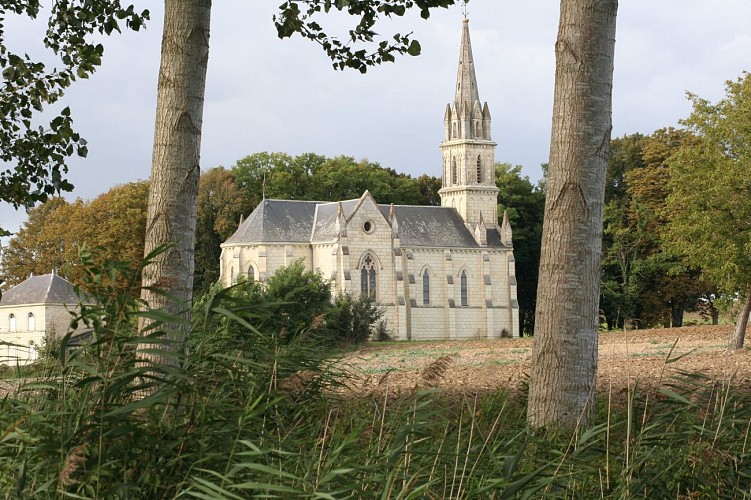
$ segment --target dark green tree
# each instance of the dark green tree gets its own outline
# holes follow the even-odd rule
[[[208,291],[209,287],[219,279],[219,266],[221,251],[220,244],[232,235],[237,228],[241,215],[249,212],[251,205],[245,191],[240,189],[233,173],[221,167],[217,167],[203,172],[199,180],[199,190],[197,202],[196,238],[195,249],[195,275],[193,283],[193,291],[197,294],[202,294]]]
[[[521,167],[503,163],[495,163],[496,184],[500,190],[498,196],[498,210],[499,224],[502,223],[503,212],[507,211],[513,230],[514,255],[516,262],[517,290],[520,313],[520,326],[523,332],[532,334],[534,330],[534,317],[538,282],[542,227],[543,223],[545,196],[541,189],[530,182],[528,177],[521,175]]]

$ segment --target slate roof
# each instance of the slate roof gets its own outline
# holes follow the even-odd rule
[[[284,242],[305,243],[330,241],[336,238],[336,222],[338,214],[339,202],[296,201],[290,200],[267,200],[262,201],[232,236],[225,243],[226,245],[256,243],[279,243]],[[450,207],[416,206],[394,206],[395,215],[399,224],[400,237],[402,246],[413,247],[475,248],[480,247],[456,210]],[[494,227],[487,230],[488,247],[503,247],[500,236]],[[349,219],[359,203],[360,199],[341,201],[344,216]],[[388,222],[391,206],[382,204],[377,207]]]
[[[55,273],[37,276],[33,276],[3,293],[0,299],[0,306],[36,304],[77,304],[82,301],[75,292],[74,285]]]
[[[336,223],[340,203],[345,217],[348,218],[352,215],[360,200],[356,199],[353,200],[347,200],[340,202],[332,202],[318,203],[314,219],[314,224],[311,237],[309,241],[315,242],[330,241],[336,237]]]
[[[398,222],[402,246],[456,247],[461,248],[473,248],[479,246],[470,232],[466,227],[462,218],[455,209],[448,207],[418,206],[394,206],[395,215]],[[380,210],[388,220],[390,206],[379,205]]]
[[[310,201],[272,200],[266,199],[261,202],[238,229],[225,243],[230,244],[253,242],[310,242],[314,214],[316,206],[322,202]]]

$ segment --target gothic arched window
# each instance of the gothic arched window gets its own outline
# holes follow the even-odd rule
[[[34,314],[30,312],[28,315],[27,331],[32,332],[36,331],[35,326],[35,319]]]
[[[423,273],[423,304],[430,304],[430,279],[427,269]]]
[[[468,295],[467,276],[465,271],[462,271],[460,278],[460,282],[461,290],[460,289],[461,297],[461,306],[468,306]]]
[[[367,254],[363,260],[361,268],[361,294],[364,296],[369,296],[372,300],[376,300],[376,263],[370,254]]]
[[[252,265],[250,265],[247,270],[247,280],[251,282],[255,281],[255,273],[254,269]]]
[[[15,316],[12,312],[9,316],[9,331],[11,332],[15,332],[16,330],[16,318]]]
[[[477,182],[478,184],[482,183],[482,168],[481,159],[480,155],[478,155],[476,163],[476,174]]]
[[[455,157],[452,157],[452,184],[456,185],[457,183],[458,185],[458,170]]]

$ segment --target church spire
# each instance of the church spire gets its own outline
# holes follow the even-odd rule
[[[475,102],[480,102],[476,79],[468,24],[469,20],[465,17],[463,20],[463,29],[461,42],[455,99],[455,104],[458,109],[460,105],[472,108]]]
[[[442,187],[439,191],[442,206],[448,206],[456,208],[468,227],[478,227],[482,224],[496,226],[497,197],[498,189],[495,185],[494,160],[496,143],[491,140],[491,119],[488,105],[480,102],[469,31],[469,22],[465,15],[463,21],[459,61],[454,101],[447,106],[444,116],[444,140],[441,145],[443,161],[443,178]]]

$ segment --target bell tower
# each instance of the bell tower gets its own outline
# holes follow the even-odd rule
[[[440,146],[443,162],[442,187],[439,192],[442,206],[455,207],[467,225],[474,233],[480,224],[486,224],[490,227],[497,226],[497,195],[499,191],[495,184],[495,143],[491,138],[491,118],[487,102],[481,106],[477,85],[469,32],[468,20],[465,16],[463,20],[463,27],[454,102],[447,105],[444,118],[444,139]]]

